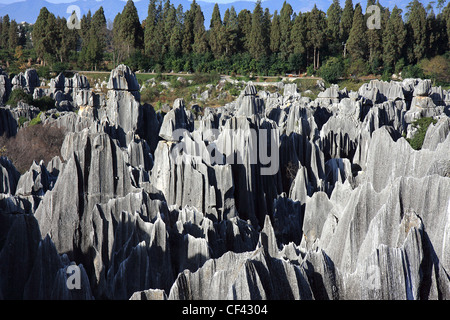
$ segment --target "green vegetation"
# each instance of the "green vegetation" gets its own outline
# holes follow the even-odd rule
[[[337,59],[339,58],[331,57],[319,70],[319,74],[326,82],[331,83],[336,83],[344,74],[344,64],[342,59]]]
[[[437,122],[438,121],[430,117],[426,117],[416,120],[412,123],[413,127],[418,129],[418,130],[411,139],[407,139],[411,146],[414,150],[421,150],[428,128],[431,124],[436,124]]]
[[[39,124],[43,123],[42,122],[41,118],[42,112],[40,112],[37,116],[30,121],[29,126],[29,127]]]
[[[33,100],[33,99],[32,95],[28,94],[24,91],[21,89],[13,89],[11,93],[9,98],[6,104],[11,106],[13,108],[17,107],[17,104],[21,101],[27,104],[32,104]]]
[[[42,111],[46,111],[50,109],[54,108],[55,104],[54,100],[48,96],[45,96],[34,100],[32,95],[27,93],[21,89],[14,89],[11,93],[9,98],[6,104],[10,106],[15,109],[20,101],[25,103],[29,105],[32,105],[38,108]]]
[[[43,6],[34,25],[18,24],[6,15],[0,21],[0,65],[12,75],[34,66],[41,77],[48,77],[65,70],[109,70],[121,63],[127,64],[135,71],[153,71],[157,73],[182,72],[196,73],[239,74],[248,78],[252,73],[255,78],[293,74],[321,75],[327,82],[337,82],[366,76],[379,77],[389,81],[392,73],[401,74],[403,78],[410,76],[424,76],[432,78],[435,84],[446,86],[450,83],[449,75],[450,23],[450,2],[444,9],[444,2],[437,1],[438,14],[434,14],[432,6],[425,7],[419,0],[412,0],[404,13],[397,7],[391,8],[381,7],[381,29],[369,30],[366,24],[368,17],[359,3],[354,5],[352,0],[346,0],[343,9],[338,0],[333,0],[327,10],[322,12],[316,5],[308,12],[295,12],[289,3],[284,2],[280,11],[272,12],[264,8],[264,2],[257,1],[252,10],[244,9],[237,13],[234,6],[221,13],[218,5],[214,6],[209,28],[205,28],[205,18],[200,5],[193,0],[189,7],[176,6],[168,0],[149,0],[147,16],[140,21],[133,0],[128,0],[123,9],[108,27],[102,6],[95,12],[88,11],[82,18],[80,31],[67,29],[66,18],[56,17]],[[144,83],[155,75],[146,75],[137,73],[138,81]],[[91,77],[104,77],[101,73],[94,73]],[[376,4],[374,0],[368,0],[367,5]]]

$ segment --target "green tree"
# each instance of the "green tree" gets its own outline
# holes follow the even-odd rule
[[[343,60],[336,57],[331,57],[333,58],[328,59],[324,65],[319,69],[319,74],[326,82],[331,83],[336,83],[337,80],[343,75],[344,71],[344,64]]]
[[[122,40],[123,41],[127,51],[126,52],[128,58],[134,50],[139,49],[143,47],[143,30],[139,18],[137,10],[132,0],[128,0],[121,14],[120,21],[120,29],[119,33]]]
[[[220,59],[225,52],[225,48],[226,36],[224,28],[222,21],[218,4],[216,3],[214,7],[210,24],[210,28],[208,33],[209,35],[209,43],[211,50],[213,54],[216,59]]]
[[[147,17],[145,20],[144,37],[144,50],[147,55],[153,57],[155,48],[154,41],[157,36],[156,28],[158,21],[159,17],[159,13],[156,5],[157,0],[150,0]]]
[[[55,16],[51,13],[50,13],[46,7],[43,7],[40,11],[40,13],[34,25],[32,33],[33,45],[39,60],[46,66],[48,62],[53,60],[56,54],[56,49],[58,45],[59,34],[59,30],[58,30]]]
[[[318,70],[320,66],[320,50],[324,47],[326,38],[326,26],[325,13],[318,9],[316,5],[314,5],[313,9],[307,13],[306,24],[307,22],[307,31],[308,47],[312,48],[313,52],[313,64],[314,70]]]
[[[395,66],[402,56],[406,38],[406,30],[401,14],[402,11],[395,6],[393,9],[383,33],[383,60],[386,68],[393,70]]]
[[[202,11],[200,5],[196,4],[194,0],[192,4],[195,4],[195,9],[193,29],[194,37],[194,42],[192,46],[193,52],[197,54],[204,54],[208,52],[208,45],[206,32],[204,24],[204,16]]]
[[[174,25],[172,31],[170,35],[169,47],[169,51],[172,55],[176,57],[180,55],[181,55],[182,49],[183,24],[184,14],[182,5],[181,4],[177,7],[176,12],[176,16]]]
[[[238,19],[234,6],[230,7],[232,8],[226,10],[223,22],[225,30],[225,56],[229,57],[237,53],[238,47],[238,34],[239,30]]]
[[[306,50],[305,42],[306,36],[306,26],[305,15],[300,12],[296,17],[294,21],[293,28],[291,34],[291,40],[292,52],[295,54],[304,54]]]
[[[9,35],[10,23],[10,19],[8,14],[7,14],[3,17],[2,22],[1,43],[2,48],[8,49],[9,47]]]
[[[78,37],[79,37],[78,33],[76,29],[69,29],[67,26],[67,21],[65,18],[61,18],[57,17],[56,21],[58,33],[58,45],[56,48],[56,52],[59,62],[68,62],[69,58],[70,52],[76,51],[78,42]]]
[[[344,58],[346,55],[346,44],[348,40],[353,23],[354,10],[352,0],[346,0],[341,19],[339,27],[340,29],[340,38],[344,43]]]
[[[358,59],[365,60],[367,56],[367,50],[366,25],[360,4],[356,4],[355,9],[352,26],[347,43],[347,48],[350,55],[353,61],[360,60]]]
[[[407,24],[406,22],[407,29],[408,59],[410,63],[416,63],[422,59],[425,56],[427,40],[426,13],[425,9],[422,4],[417,0],[413,0],[415,1],[410,2],[407,7],[408,11],[406,15],[407,19]]]
[[[442,24],[446,26],[447,36],[447,50],[450,50],[450,1],[444,10],[442,17],[443,22]]]
[[[281,34],[280,27],[280,21],[279,16],[277,11],[276,9],[273,15],[271,28],[270,41],[270,49],[272,53],[279,53],[280,51]]]
[[[282,60],[287,60],[291,52],[291,32],[293,24],[292,19],[293,10],[290,4],[285,1],[280,12],[279,24],[280,32],[280,56]]]
[[[88,27],[89,27],[89,31],[84,35],[82,50],[82,60],[89,65],[90,68],[97,70],[97,66],[103,61],[103,56],[106,46],[106,36],[107,32],[106,23],[106,19],[104,13],[103,7],[100,7],[89,20],[90,20]],[[70,38],[66,40],[71,41]]]
[[[249,52],[252,57],[257,60],[261,59],[267,55],[267,34],[265,34],[265,21],[264,12],[261,5],[261,1],[259,0],[256,3],[254,10],[252,14],[252,20],[250,33],[249,46]]]
[[[366,32],[367,44],[368,50],[369,62],[373,69],[381,64],[382,56],[382,31],[383,27],[379,29],[375,29],[367,28]],[[368,0],[367,7],[371,5],[376,5],[380,8],[380,14],[384,10],[379,3],[375,4],[375,1],[371,0]],[[365,23],[368,20],[372,13],[367,13],[365,16]],[[375,72],[377,70],[371,70]]]
[[[336,55],[339,51],[340,53],[341,45],[340,24],[341,20],[342,10],[339,3],[339,0],[334,0],[330,6],[327,11],[327,26],[326,33],[327,41],[329,49],[331,55]]]
[[[238,17],[238,51],[241,52],[249,52],[251,36],[252,22],[252,14],[249,10],[245,9],[244,9],[239,12]]]
[[[15,50],[19,43],[18,25],[16,21],[14,20],[13,19],[10,23],[8,35],[8,48],[11,50]]]

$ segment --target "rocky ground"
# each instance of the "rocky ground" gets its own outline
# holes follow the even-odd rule
[[[302,96],[295,84],[288,84],[275,93],[259,91],[250,83],[235,101],[218,108],[207,108],[200,114],[188,109],[182,99],[176,100],[168,114],[156,113],[151,105],[140,103],[139,84],[130,69],[122,65],[111,72],[106,95],[95,94],[84,77],[77,75],[69,79],[59,76],[51,81],[50,89],[40,89],[37,75],[30,71],[18,76],[9,84],[6,74],[0,75],[0,94],[4,97],[13,88],[22,88],[37,97],[48,95],[56,100],[56,109],[42,113],[30,106],[0,107],[0,135],[15,136],[20,117],[31,119],[39,115],[44,126],[64,128],[65,138],[59,156],[46,163],[34,163],[26,173],[20,174],[8,158],[0,157],[0,298],[13,299],[450,299],[450,93],[432,85],[429,80],[407,79],[402,82],[371,81],[356,92],[332,86],[324,88],[315,100]],[[437,120],[428,128],[421,150],[413,150],[407,140],[417,134],[413,121],[429,116]],[[77,277],[72,288],[72,269]]]

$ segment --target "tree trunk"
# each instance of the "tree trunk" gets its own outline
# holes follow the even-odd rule
[[[318,54],[317,59],[317,69],[319,69],[320,65],[320,50],[321,49],[317,50],[317,56]]]
[[[316,69],[316,47],[314,47],[314,52],[313,63],[313,67],[315,71]]]

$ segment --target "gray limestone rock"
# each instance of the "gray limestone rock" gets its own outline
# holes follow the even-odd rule
[[[107,87],[107,89],[112,90],[137,91],[139,91],[139,85],[136,78],[134,74],[128,66],[123,65],[119,65],[118,67],[111,71],[111,73]]]
[[[20,174],[9,159],[1,155],[0,160],[0,193],[12,195],[16,193],[17,186],[20,178]]]

